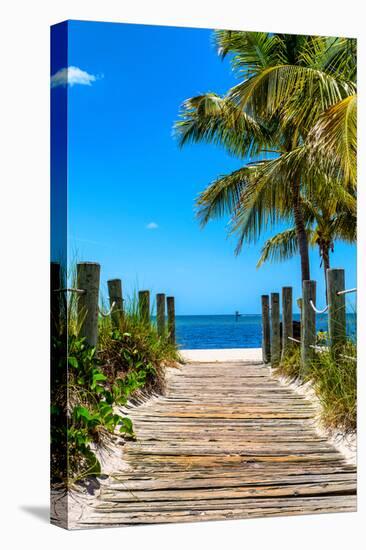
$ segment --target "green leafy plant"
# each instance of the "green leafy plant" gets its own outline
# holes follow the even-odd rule
[[[68,484],[89,482],[90,478],[103,474],[97,451],[108,445],[110,438],[119,434],[126,438],[135,438],[133,424],[130,418],[122,413],[121,409],[133,395],[164,391],[164,365],[175,362],[178,358],[176,346],[170,343],[167,335],[159,336],[154,323],[141,322],[134,300],[121,317],[119,325],[114,325],[109,317],[99,319],[99,337],[97,349],[89,346],[79,333],[81,325],[76,317],[78,313],[74,296],[68,304],[67,316],[68,322],[60,327],[59,339],[54,337],[52,351],[52,365],[54,378],[51,413],[52,437],[53,482],[60,482]],[[65,345],[67,337],[67,366],[65,362]]]

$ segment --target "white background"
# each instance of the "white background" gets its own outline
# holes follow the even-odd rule
[[[1,172],[0,227],[1,244],[0,329],[0,399],[1,407],[0,456],[1,460],[0,479],[0,537],[4,539],[4,548],[32,547],[43,548],[117,548],[179,549],[244,547],[249,548],[314,549],[327,548],[348,550],[361,547],[362,517],[365,512],[365,410],[366,406],[365,321],[365,199],[365,59],[364,16],[361,2],[330,0],[260,0],[253,2],[226,0],[133,1],[128,4],[122,1],[66,0],[43,2],[36,0],[21,1],[3,2],[0,33],[1,71],[0,129],[2,142],[0,168]],[[49,455],[48,448],[49,374],[48,343],[49,205],[49,25],[67,19],[82,19],[267,31],[357,36],[359,40],[360,122],[359,264],[358,293],[359,311],[359,513],[249,520],[194,524],[69,532],[47,525]]]

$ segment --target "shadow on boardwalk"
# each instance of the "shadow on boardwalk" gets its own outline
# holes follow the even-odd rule
[[[166,395],[152,399],[137,407],[128,410],[133,421],[138,441],[127,443],[124,448],[124,466],[111,477],[90,509],[72,527],[80,528],[103,526],[195,521],[332,512],[356,511],[356,471],[328,441],[317,434],[314,425],[315,410],[310,402],[272,378],[268,366],[235,362],[207,364],[193,363],[177,369],[169,369]]]

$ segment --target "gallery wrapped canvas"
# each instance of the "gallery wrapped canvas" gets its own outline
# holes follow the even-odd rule
[[[356,42],[353,38],[78,21],[66,21],[51,28],[51,523],[70,529],[356,511],[356,176]]]

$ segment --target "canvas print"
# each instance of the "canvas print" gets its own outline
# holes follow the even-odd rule
[[[353,38],[96,22],[68,21],[52,26],[51,37],[51,521],[60,527],[75,529],[356,511],[356,322],[357,318],[356,243],[356,42]]]

